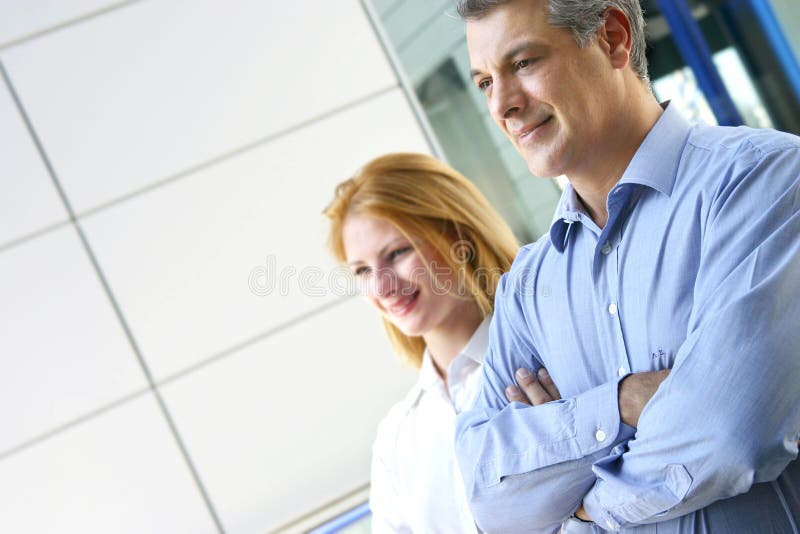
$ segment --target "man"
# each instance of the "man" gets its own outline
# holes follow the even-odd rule
[[[800,464],[797,459],[800,429],[800,141],[797,137],[768,130],[690,126],[672,106],[658,104],[649,90],[641,9],[636,0],[459,0],[459,13],[465,18],[473,81],[486,96],[493,118],[524,157],[533,175],[566,175],[569,181],[548,235],[522,250],[498,290],[482,391],[474,408],[459,417],[455,446],[473,513],[481,529],[497,533],[532,532],[620,530],[626,532],[796,532],[800,521]],[[505,400],[526,400],[514,385],[515,369],[533,370],[516,378],[533,405]]]

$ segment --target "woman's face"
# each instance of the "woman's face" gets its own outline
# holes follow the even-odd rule
[[[460,309],[472,305],[471,299],[458,298],[455,294],[457,273],[451,271],[428,243],[421,241],[415,243],[430,264],[417,252],[411,242],[390,222],[366,215],[350,214],[343,225],[343,239],[347,264],[354,273],[367,299],[392,323],[408,336],[423,336],[435,330],[443,330],[452,322],[458,320]],[[436,273],[436,279],[432,277],[431,272]]]

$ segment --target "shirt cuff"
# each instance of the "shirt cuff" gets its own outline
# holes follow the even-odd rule
[[[588,492],[583,501],[584,509],[596,524],[607,530],[616,531],[625,526],[641,522],[667,513],[684,499],[692,483],[692,479],[685,467],[679,464],[666,465],[660,471],[661,479],[658,484],[639,487],[634,484],[628,484],[620,474],[618,463],[627,449],[627,444],[621,443],[612,449],[610,454],[594,464],[593,469],[598,478],[593,488]]]
[[[575,419],[576,429],[576,437],[581,453],[585,456],[610,446],[615,443],[621,432],[621,423],[618,404],[618,383],[623,377],[594,388],[576,397]],[[624,424],[624,439],[630,439],[636,431]]]

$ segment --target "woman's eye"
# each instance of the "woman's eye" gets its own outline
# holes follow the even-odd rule
[[[368,267],[364,266],[363,266],[356,268],[354,271],[354,275],[357,276],[361,276],[367,273],[368,269]]]
[[[395,250],[389,253],[388,258],[389,260],[393,260],[407,252],[412,248],[410,247],[404,247]]]

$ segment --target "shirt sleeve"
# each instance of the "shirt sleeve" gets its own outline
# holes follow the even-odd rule
[[[663,521],[695,511],[716,501],[749,491],[752,484],[774,480],[798,454],[797,440],[800,433],[800,233],[800,151],[796,146],[765,153],[749,162],[741,155],[715,194],[704,223],[699,266],[687,338],[676,355],[673,370],[641,413],[636,439],[618,447],[593,467],[598,480],[583,502],[588,512],[601,527],[614,530],[633,524]]]
[[[513,374],[518,367],[540,368],[533,342],[524,333],[529,332],[519,300],[521,292],[513,290],[514,282],[506,274],[499,283],[490,335],[490,346],[483,369],[482,389],[472,409],[461,414],[457,420],[456,453],[473,515],[481,530],[492,532],[554,532],[580,504],[583,497],[595,481],[591,464],[608,454],[614,445],[631,437],[634,429],[620,424],[617,397],[617,380],[604,384],[575,397],[536,406],[507,402],[504,391],[506,386],[514,383]]]

